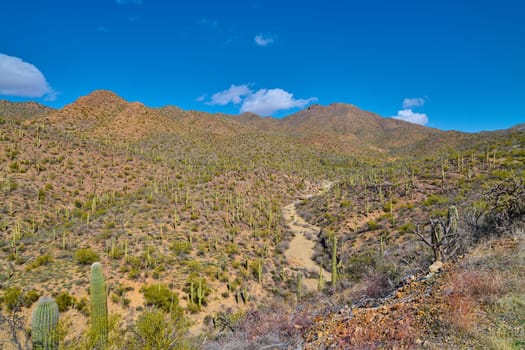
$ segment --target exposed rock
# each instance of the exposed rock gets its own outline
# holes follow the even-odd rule
[[[436,273],[443,269],[443,262],[439,261],[435,261],[429,268],[429,272],[432,273]]]

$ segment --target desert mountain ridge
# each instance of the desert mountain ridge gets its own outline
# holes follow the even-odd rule
[[[374,154],[395,154],[401,152],[423,152],[464,142],[471,134],[455,131],[444,131],[391,118],[382,117],[374,113],[362,110],[352,104],[334,103],[326,106],[315,104],[283,118],[262,117],[253,113],[244,113],[237,115],[186,110],[173,106],[150,108],[139,102],[129,102],[113,92],[106,90],[97,90],[59,109],[52,109],[32,102],[22,103],[15,103],[4,101],[0,104],[0,113],[23,115],[26,120],[41,120],[67,131],[81,133],[85,136],[101,139],[112,139],[124,141],[144,139],[168,132],[179,133],[183,132],[198,133],[203,137],[207,134],[230,138],[251,133],[269,134],[289,138],[301,144],[313,147],[320,150],[345,154],[357,153]]]
[[[129,105],[134,106],[130,110],[140,113],[140,109],[147,109],[169,117],[175,118],[191,114],[203,118],[231,119],[241,124],[266,130],[273,127],[291,133],[305,133],[344,134],[353,133],[357,134],[369,128],[384,132],[395,129],[410,129],[443,132],[447,131],[416,124],[389,117],[383,117],[375,113],[363,110],[353,104],[341,102],[335,102],[327,105],[315,104],[281,118],[270,116],[261,116],[251,112],[236,114],[212,113],[195,110],[185,110],[173,105],[168,105],[160,107],[149,107],[138,101],[130,102],[121,97],[113,91],[100,89],[81,97],[60,109],[56,109],[34,101],[22,102],[12,102],[8,100],[0,100],[0,110],[3,115],[8,116],[12,115],[23,116],[28,119],[41,117],[45,115],[58,112],[62,115],[69,115],[76,118],[98,119],[102,116],[109,116],[123,110]],[[523,123],[515,126],[509,126],[509,129],[523,127]],[[460,131],[450,130],[450,132],[466,133]]]

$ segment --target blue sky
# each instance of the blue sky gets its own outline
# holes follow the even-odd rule
[[[239,1],[81,0],[5,1],[0,8],[0,98],[18,101],[33,100],[58,108],[96,89],[108,89],[131,101],[140,101],[149,106],[176,105],[182,108],[231,113],[253,111],[265,115],[284,116],[312,103],[329,104],[335,102],[350,103],[386,117],[394,116],[437,128],[473,131],[506,128],[525,121],[525,0],[476,1],[426,0],[411,1],[399,0],[296,1],[252,0]]]

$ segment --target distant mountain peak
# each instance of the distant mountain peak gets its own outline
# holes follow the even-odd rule
[[[85,96],[83,96],[76,100],[73,104],[78,103],[101,104],[113,104],[122,105],[128,102],[114,92],[107,90],[96,90]]]
[[[24,120],[32,119],[40,117],[48,114],[54,111],[54,109],[33,101],[23,102],[14,102],[6,100],[0,100],[0,116],[5,117],[10,117],[15,119]]]

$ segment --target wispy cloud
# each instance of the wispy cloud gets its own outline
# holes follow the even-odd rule
[[[397,119],[416,124],[422,125],[426,125],[428,122],[428,116],[424,113],[418,113],[414,112],[410,109],[405,109],[398,111],[397,115],[392,118]]]
[[[203,26],[209,27],[215,30],[219,30],[219,22],[215,19],[211,19],[204,17],[199,20],[199,24]]]
[[[295,99],[294,95],[280,88],[270,89],[260,89],[254,92],[247,83],[242,85],[231,85],[229,89],[213,94],[210,101],[205,103],[213,105],[241,104],[240,108],[240,112],[250,112],[262,115],[271,115],[277,111],[286,110],[294,108],[302,108],[318,99],[314,97],[306,99]]]
[[[207,94],[204,94],[200,96],[195,99],[195,101],[200,102],[204,102],[206,100]]]
[[[254,41],[257,46],[265,47],[270,45],[274,43],[276,36],[270,33],[265,33],[267,34],[259,33],[261,34],[257,34],[254,38]]]
[[[226,105],[230,103],[236,104],[240,104],[245,96],[252,94],[252,90],[250,89],[248,84],[238,85],[234,85],[232,84],[229,89],[224,90],[216,93],[211,96],[211,100],[207,104],[214,105]]]
[[[415,107],[420,107],[424,105],[425,101],[423,98],[417,97],[415,98],[405,98],[403,101],[402,107],[405,109],[407,109]]]
[[[16,96],[21,97],[43,97],[50,101],[56,99],[56,93],[48,83],[40,70],[32,64],[24,61],[17,57],[5,55],[0,53],[0,95]]]
[[[143,3],[143,1],[141,0],[115,0],[117,4],[122,5],[131,4],[142,5]]]
[[[97,30],[97,31],[105,33],[110,32],[111,30],[110,28],[106,26],[101,25],[96,28]]]

